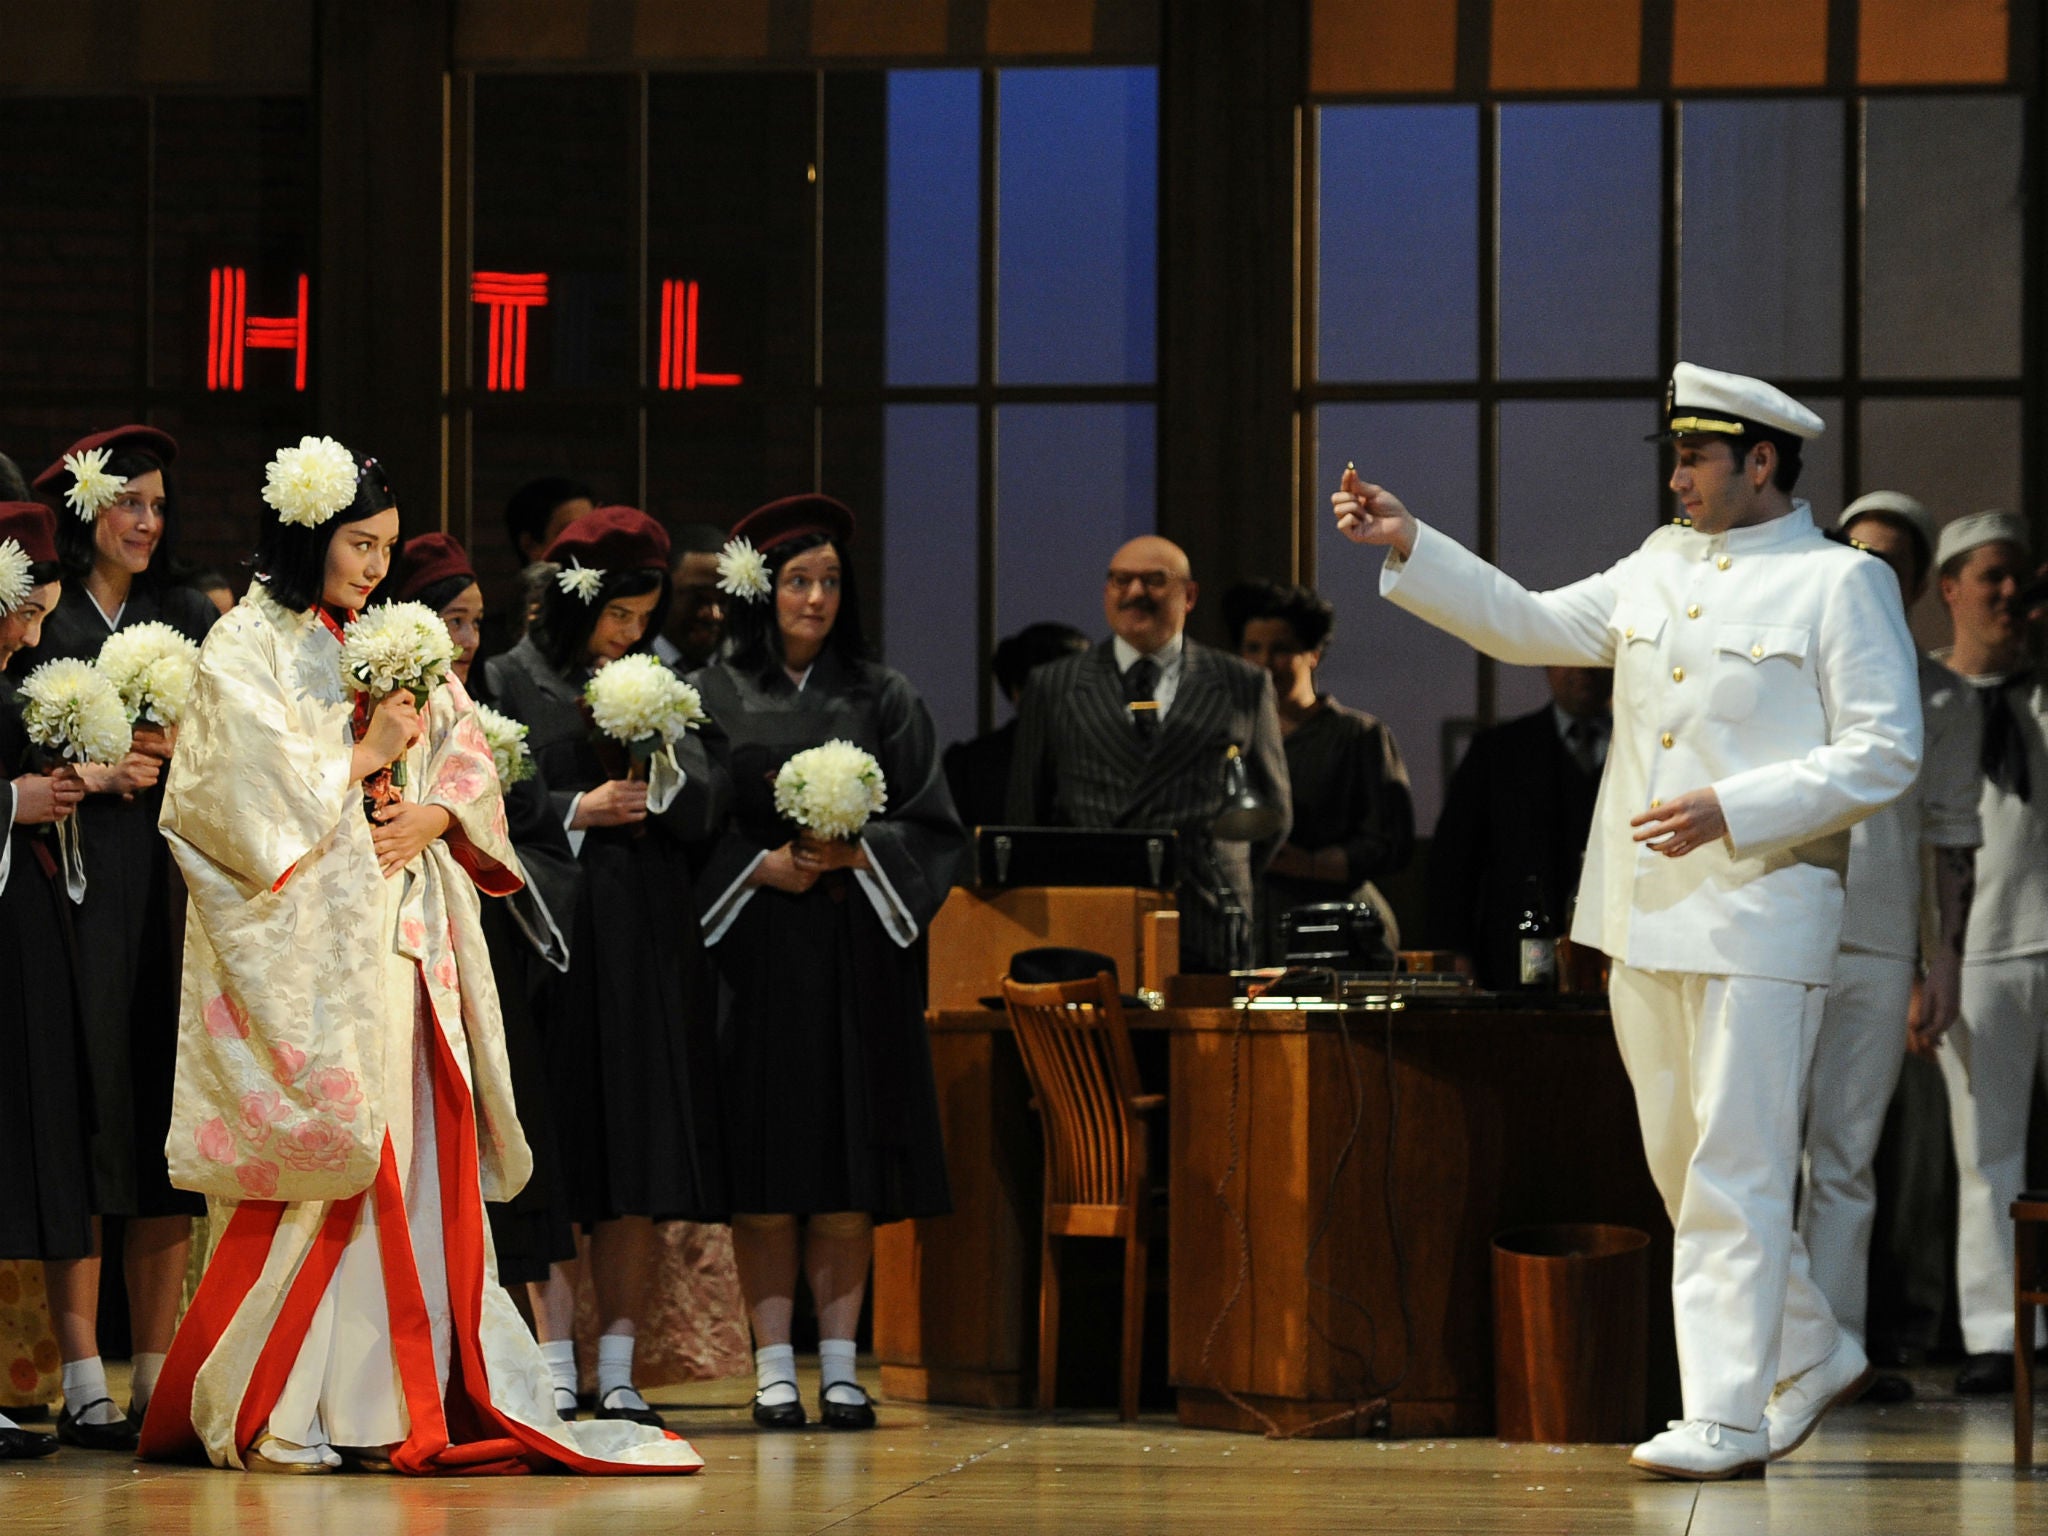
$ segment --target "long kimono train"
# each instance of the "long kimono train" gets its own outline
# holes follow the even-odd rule
[[[380,875],[359,788],[348,780],[352,707],[337,668],[339,625],[325,612],[291,613],[258,587],[209,636],[166,794],[163,824],[191,891],[170,1159],[175,1182],[208,1194],[225,1231],[174,1343],[142,1430],[142,1455],[245,1466],[260,1435],[376,1450],[402,1472],[689,1472],[703,1464],[685,1441],[629,1422],[565,1424],[555,1418],[547,1366],[498,1281],[482,1202],[516,1191],[532,1163],[512,1102],[496,993],[478,917],[478,892],[507,895],[522,882],[489,753],[466,694],[452,682],[430,696],[423,739],[406,754],[409,794],[448,810],[450,829],[390,881]]]

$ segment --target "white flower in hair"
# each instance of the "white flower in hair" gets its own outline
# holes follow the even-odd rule
[[[66,760],[110,764],[117,762],[130,750],[132,732],[128,713],[115,686],[89,662],[74,658],[62,658],[40,665],[21,682],[22,717],[31,741],[61,755]]]
[[[822,838],[849,840],[859,835],[868,819],[886,806],[886,785],[882,769],[873,756],[849,742],[836,739],[792,755],[777,772],[774,783],[774,801],[777,811]]]
[[[444,622],[435,611],[415,601],[379,605],[360,614],[345,627],[339,661],[344,680],[352,689],[378,699],[401,690],[410,691],[418,704],[447,676],[458,654]]]
[[[476,719],[490,750],[501,785],[508,786],[532,777],[534,765],[527,739],[530,727],[480,702],[475,707]]]
[[[275,510],[281,522],[310,528],[320,526],[355,499],[359,470],[351,451],[330,437],[303,436],[296,447],[281,448],[267,467],[262,499]]]
[[[698,691],[650,654],[625,655],[601,668],[586,685],[585,694],[596,728],[643,758],[676,740],[685,732],[707,720]]]
[[[558,570],[555,579],[560,589],[587,604],[595,601],[602,587],[605,572],[599,568],[584,567],[572,556],[568,565]]]
[[[66,503],[84,522],[91,523],[121,495],[126,483],[122,477],[107,472],[105,467],[111,456],[110,448],[100,447],[77,454],[65,454],[60,462],[73,479],[65,494]]]
[[[33,588],[30,574],[32,564],[23,546],[12,538],[0,541],[0,617],[10,614],[24,604]]]
[[[132,626],[110,636],[103,644],[95,665],[116,689],[131,717],[168,727],[178,724],[198,668],[198,646],[168,623],[153,621]]]
[[[717,587],[730,595],[751,602],[767,596],[773,588],[765,558],[744,538],[734,538],[726,544],[717,558]]]

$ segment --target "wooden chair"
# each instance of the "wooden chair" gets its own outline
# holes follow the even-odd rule
[[[1147,1273],[1147,1118],[1164,1096],[1142,1094],[1116,981],[1107,972],[1089,980],[1028,986],[1003,980],[1003,994],[1042,1125],[1045,1152],[1039,1348],[1038,1406],[1049,1414],[1055,1404],[1060,1300],[1059,1250],[1067,1237],[1119,1237],[1125,1244],[1119,1413],[1126,1422],[1137,1417]]]
[[[2048,1237],[2048,1191],[2028,1191],[2012,1202],[2009,1210],[2015,1226],[2015,1339],[2014,1424],[2015,1466],[2033,1466],[2035,1361],[2034,1342],[2037,1309],[2048,1305]]]

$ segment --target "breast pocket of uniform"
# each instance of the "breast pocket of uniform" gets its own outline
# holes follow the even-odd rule
[[[1782,688],[1794,678],[1806,676],[1811,635],[1806,627],[1793,625],[1724,623],[1715,630],[1713,676],[1709,686],[1708,711],[1713,718],[1731,723],[1746,721],[1753,715],[1766,692]]]
[[[1657,667],[1658,646],[1666,624],[1666,615],[1662,610],[1622,601],[1617,604],[1608,622],[1614,645],[1614,667],[1618,684],[1626,688],[1633,678],[1650,676]]]

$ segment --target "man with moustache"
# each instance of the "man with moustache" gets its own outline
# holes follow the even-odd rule
[[[2048,1054],[2048,755],[2048,690],[2030,665],[2021,590],[2032,573],[2027,526],[2015,514],[1993,511],[1959,519],[1943,529],[1937,553],[1941,595],[1953,621],[1954,643],[1945,663],[1973,691],[1981,722],[1979,812],[1984,840],[1975,865],[1976,897],[1970,909],[1961,970],[1960,1015],[1939,1057],[1948,1091],[1959,1178],[1957,1283],[1966,1360],[1955,1386],[1960,1393],[2000,1393],[2012,1390],[2014,1236],[2008,1208],[2023,1186],[2031,1092]]]
[[[1614,720],[1571,937],[1612,957],[1609,1008],[1635,1096],[1648,1164],[1674,1224],[1673,1297],[1685,1417],[1634,1450],[1631,1465],[1658,1476],[1701,1481],[1753,1475],[1803,1442],[1829,1408],[1862,1392],[1870,1372],[1860,1344],[1837,1326],[1792,1222],[1805,1078],[1838,948],[1850,827],[1908,790],[1920,765],[1922,726],[1912,647],[1894,576],[1880,561],[1826,539],[1793,495],[1805,442],[1825,430],[1820,417],[1767,382],[1679,363],[1666,395],[1662,437],[1676,447],[1670,486],[1687,513],[1606,571],[1537,595],[1415,517],[1393,494],[1348,472],[1332,503],[1341,533],[1388,549],[1381,594],[1501,660],[1522,665],[1613,666]]]
[[[1104,611],[1113,635],[1111,643],[1044,665],[1031,674],[1023,696],[1008,793],[1008,819],[1020,825],[1170,829],[1179,833],[1182,969],[1220,973],[1252,964],[1255,881],[1287,834],[1292,806],[1273,685],[1263,670],[1185,637],[1185,624],[1199,594],[1184,552],[1165,538],[1145,536],[1126,543],[1111,559],[1105,582]],[[1278,831],[1257,844],[1218,842],[1208,829],[1225,802],[1225,763],[1232,746],[1245,758],[1252,789],[1281,811]]]

